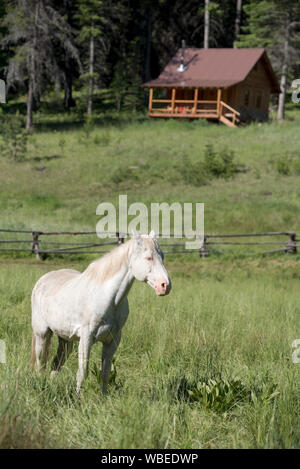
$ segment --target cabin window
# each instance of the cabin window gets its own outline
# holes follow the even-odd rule
[[[244,100],[244,104],[245,106],[249,106],[250,98],[250,91],[248,88],[246,91],[245,89]]]

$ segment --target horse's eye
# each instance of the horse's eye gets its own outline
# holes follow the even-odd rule
[[[153,261],[153,258],[151,257],[147,257],[146,260],[149,261]]]

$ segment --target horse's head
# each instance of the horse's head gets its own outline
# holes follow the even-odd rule
[[[137,280],[145,282],[153,288],[158,296],[163,296],[168,294],[171,289],[171,281],[163,262],[163,254],[155,237],[154,232],[152,232],[148,235],[138,235],[133,237],[134,247],[132,252],[130,265],[132,273]]]

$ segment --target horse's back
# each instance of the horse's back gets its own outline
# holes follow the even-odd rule
[[[51,271],[47,273],[40,278],[35,285],[34,290],[33,288],[32,298],[40,293],[44,296],[50,296],[54,295],[60,291],[67,283],[77,277],[81,272],[71,269],[61,269],[56,271]]]
[[[31,297],[32,313],[32,320],[33,324],[38,324],[46,319],[45,315],[49,309],[49,307],[55,298],[63,296],[65,291],[74,279],[78,278],[80,274],[77,270],[67,269],[63,269],[59,270],[56,270],[49,272],[41,277],[34,286]]]

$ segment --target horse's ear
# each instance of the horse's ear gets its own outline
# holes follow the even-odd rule
[[[150,230],[152,231],[149,233],[149,237],[152,238],[156,238],[156,236],[154,230]]]

